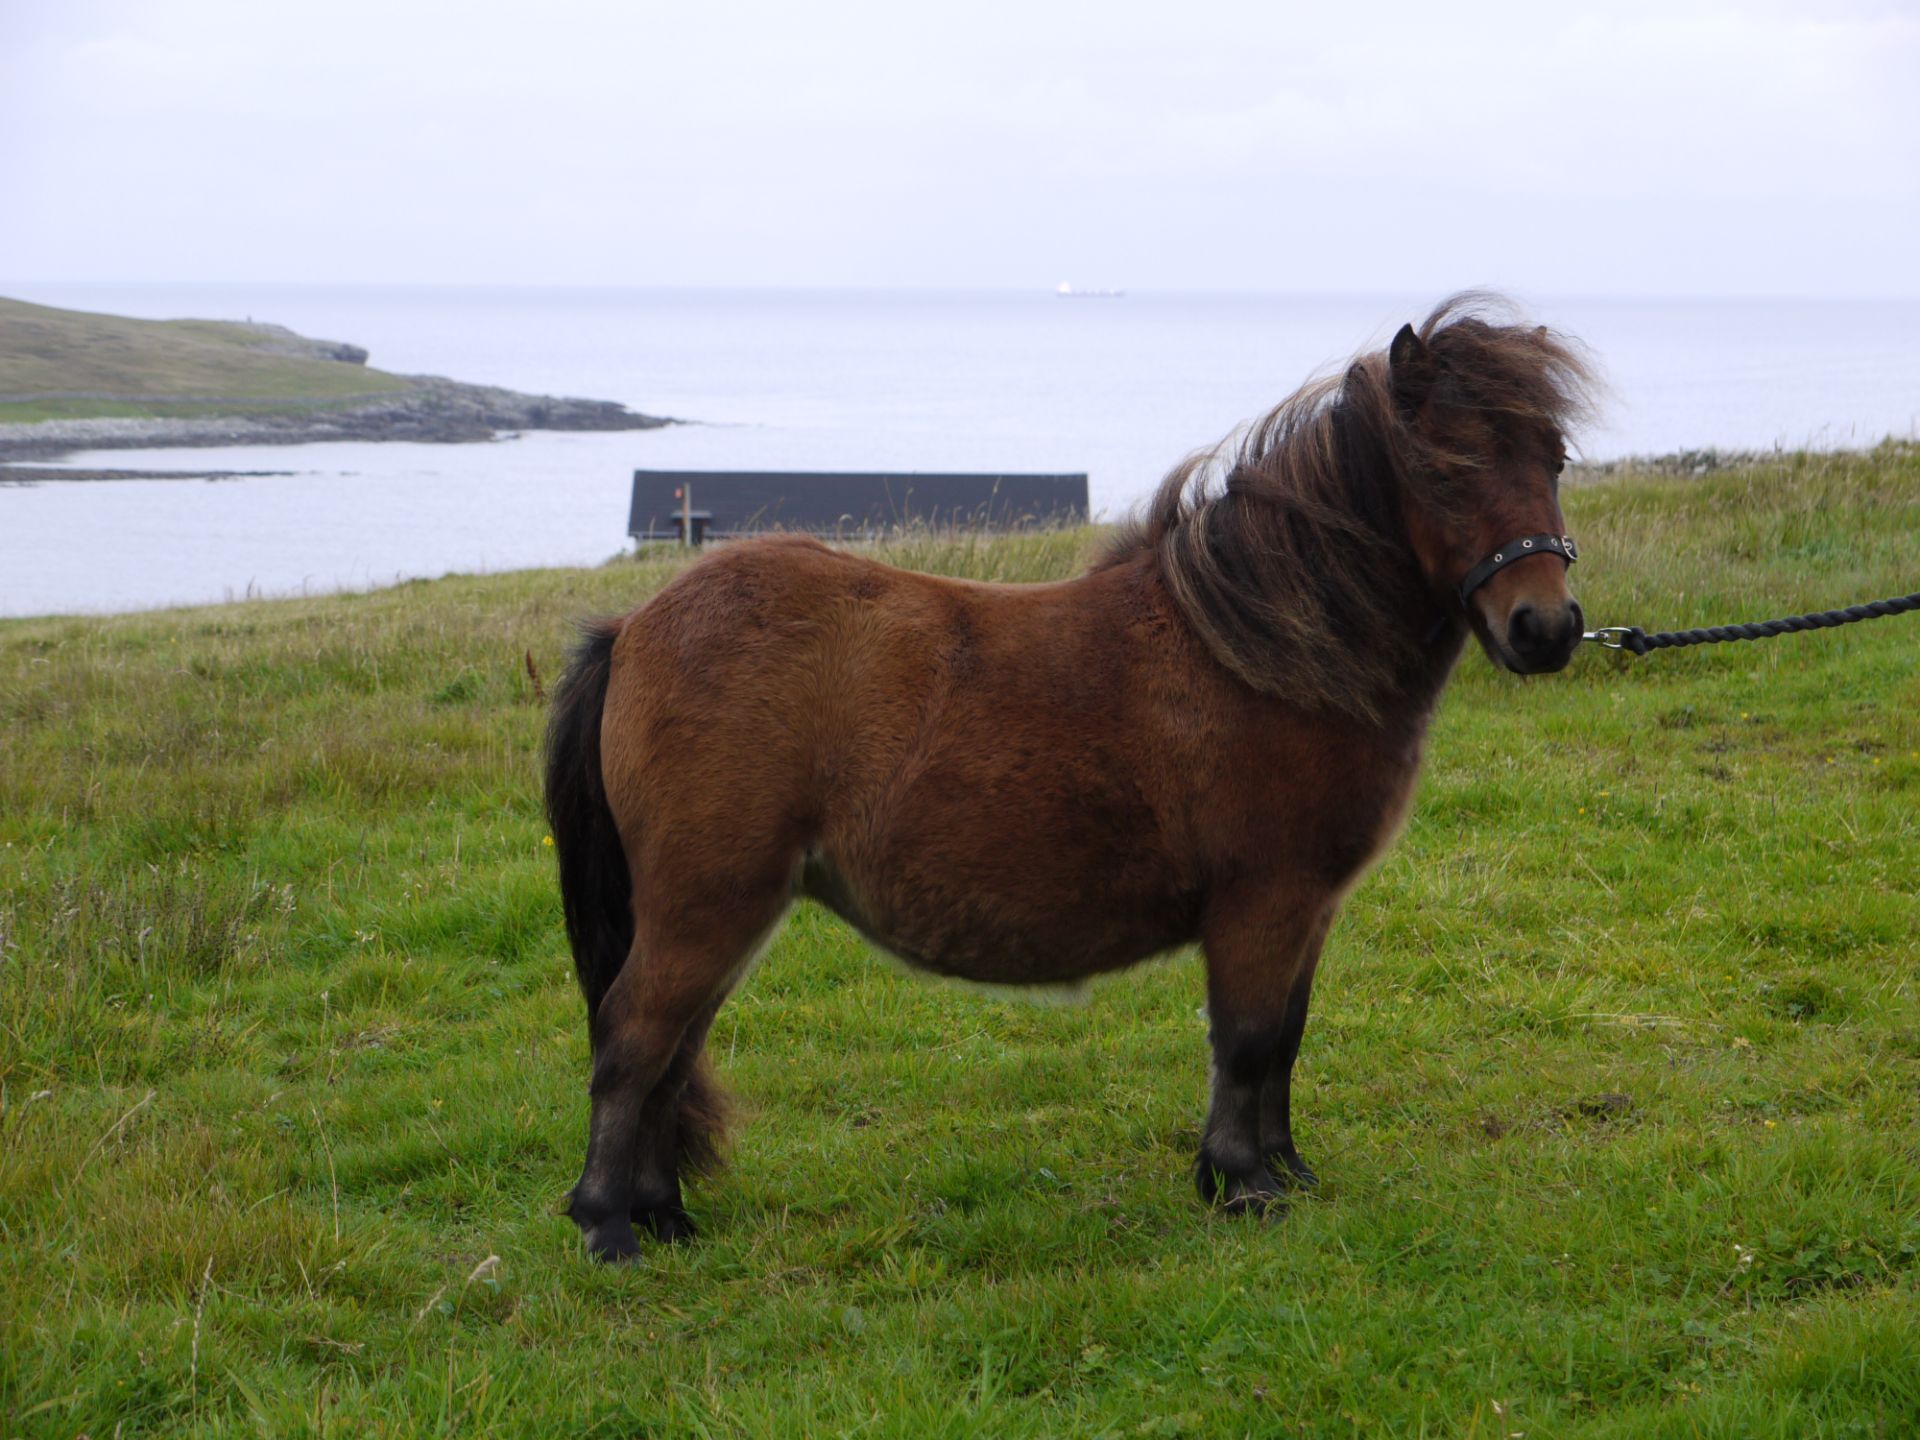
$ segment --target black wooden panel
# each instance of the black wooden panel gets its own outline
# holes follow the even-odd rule
[[[1088,515],[1087,475],[900,474],[809,472],[703,472],[635,470],[628,532],[638,539],[678,539],[682,488],[691,485],[694,511],[710,515],[706,534],[721,537],[777,530],[851,536],[910,523],[1012,529],[1044,524],[1085,522]]]

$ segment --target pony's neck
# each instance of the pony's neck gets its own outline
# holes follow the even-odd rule
[[[1459,616],[1444,615],[1431,624],[1421,653],[1422,661],[1409,676],[1403,693],[1416,710],[1419,724],[1423,729],[1463,653],[1468,635],[1468,626]]]
[[[1390,609],[1397,623],[1404,662],[1378,684],[1373,707],[1381,716],[1405,717],[1423,728],[1462,653],[1468,633],[1465,619],[1447,599],[1436,595],[1414,549],[1404,518],[1403,495],[1405,484],[1384,441],[1343,403],[1337,403],[1327,414],[1350,502],[1377,539],[1352,542],[1366,552],[1361,562],[1376,566],[1381,589],[1391,597]]]
[[[1250,688],[1301,710],[1345,716],[1372,727],[1422,726],[1464,642],[1464,623],[1449,598],[1435,594],[1418,564],[1402,511],[1403,486],[1376,412],[1341,399],[1307,417],[1281,414],[1242,445],[1221,491],[1208,493],[1203,459],[1196,457],[1167,476],[1144,523],[1124,533],[1104,564],[1145,549],[1175,607],[1222,667]]]

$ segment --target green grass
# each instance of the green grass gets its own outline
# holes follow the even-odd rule
[[[363,393],[328,399],[304,400],[271,399],[211,401],[201,400],[163,401],[100,400],[73,398],[0,403],[0,424],[27,423],[54,420],[99,419],[224,418],[231,417],[310,416],[322,411],[351,408],[370,397]]]
[[[719,1069],[744,1109],[732,1170],[689,1193],[706,1238],[622,1270],[589,1266],[558,1206],[583,1147],[587,1056],[536,795],[541,716],[523,654],[551,686],[572,616],[631,605],[672,573],[671,559],[122,618],[0,624],[0,1435],[1056,1435],[1905,1436],[1920,1429],[1920,620],[1646,658],[1584,653],[1566,676],[1521,683],[1471,654],[1441,713],[1415,819],[1334,930],[1301,1063],[1300,1134],[1327,1183],[1278,1224],[1223,1221],[1196,1205],[1188,1178],[1207,1084],[1199,966],[1190,955],[1099,984],[1082,1006],[1037,1005],[904,977],[819,910],[800,910],[714,1030]],[[1568,495],[1591,618],[1656,627],[1769,616],[1914,589],[1920,578],[1920,450],[1886,445],[1870,456],[1796,457],[1685,481],[1626,477]],[[921,541],[894,552],[903,563],[1018,579],[1068,573],[1089,536]]]
[[[101,417],[225,414],[262,407],[288,408],[361,399],[407,389],[406,379],[362,366],[272,352],[262,348],[271,338],[250,326],[198,320],[153,321],[59,309],[0,297],[0,422]]]

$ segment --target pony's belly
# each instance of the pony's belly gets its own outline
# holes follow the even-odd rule
[[[913,967],[936,974],[986,984],[1018,986],[1057,985],[1123,969],[1171,948],[1178,941],[1143,930],[1125,936],[1037,935],[1023,930],[953,929],[923,936],[904,934],[890,943],[883,939],[878,943]]]
[[[930,883],[923,878],[879,879],[865,885],[825,855],[808,856],[800,891],[832,909],[873,943],[913,967],[934,973],[991,985],[1056,985],[1127,967],[1192,939],[1194,908],[1171,896],[1143,903],[1141,897],[1064,888],[1043,897],[1010,888]]]

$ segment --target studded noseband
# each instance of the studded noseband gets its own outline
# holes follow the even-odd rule
[[[1578,559],[1577,549],[1571,535],[1538,534],[1511,541],[1470,569],[1459,583],[1458,595],[1463,607],[1478,589],[1497,572],[1518,561],[1542,553],[1557,555],[1569,566]]]

